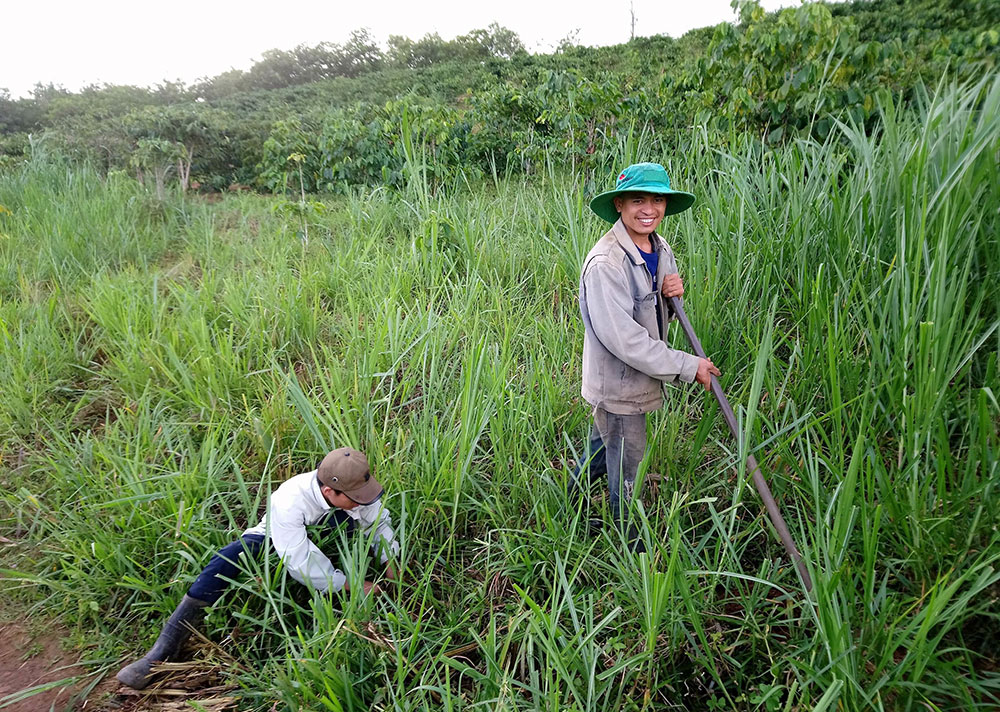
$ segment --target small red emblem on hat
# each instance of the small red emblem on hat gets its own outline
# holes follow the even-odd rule
[[[624,179],[625,178],[625,174],[623,173],[617,178],[620,180]]]

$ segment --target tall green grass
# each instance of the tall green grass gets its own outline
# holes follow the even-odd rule
[[[586,180],[552,169],[526,184],[502,178],[435,194],[422,179],[424,156],[414,136],[406,189],[357,192],[331,204],[306,246],[260,196],[151,202],[132,181],[42,159],[0,177],[0,320],[3,519],[13,545],[2,550],[5,600],[15,608],[63,619],[107,654],[128,656],[146,645],[211,553],[257,519],[270,489],[289,475],[312,468],[327,448],[346,443],[366,449],[384,483],[403,541],[404,583],[377,600],[314,601],[285,579],[275,558],[263,558],[208,617],[207,632],[242,663],[235,675],[245,709],[475,709],[987,709],[997,706],[998,515],[994,500],[1000,451],[997,358],[1000,342],[1000,81],[928,91],[914,113],[884,105],[876,130],[841,123],[825,142],[800,140],[774,150],[739,135],[719,149],[718,138],[694,131],[682,156],[643,133],[607,150],[616,164],[637,156],[671,163],[674,183],[699,195],[696,208],[663,224],[685,277],[689,313],[739,412],[744,436],[733,444],[700,389],[669,388],[666,408],[652,419],[648,473],[638,513],[649,554],[632,556],[612,534],[592,539],[561,493],[586,431],[588,412],[578,395],[581,333],[576,301],[578,266],[605,226],[587,212]],[[741,469],[748,448],[758,456],[809,563],[816,590],[806,596]],[[361,575],[367,563],[357,550],[348,565]]]

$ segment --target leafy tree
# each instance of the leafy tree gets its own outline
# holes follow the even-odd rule
[[[353,31],[342,49],[343,63],[341,76],[354,77],[367,72],[378,70],[384,65],[385,56],[367,28],[362,28]]]
[[[15,100],[11,98],[8,90],[0,87],[0,134],[13,133],[21,133],[36,130],[40,127],[43,118],[35,102],[30,100]]]
[[[429,33],[419,40],[414,41],[404,37],[393,35],[389,37],[387,57],[390,64],[412,68],[422,68],[450,61],[484,61],[490,59],[508,59],[525,52],[523,44],[516,33],[493,22],[485,29],[476,29],[451,41],[443,40],[438,33]]]
[[[212,101],[221,100],[239,93],[248,91],[250,87],[249,75],[246,71],[238,69],[231,69],[213,77],[200,79],[192,87],[192,92],[197,99]]]
[[[166,183],[166,176],[183,157],[184,153],[184,148],[181,144],[164,139],[143,137],[138,139],[135,149],[132,154],[130,162],[137,172],[137,179],[144,184],[146,176],[151,172],[154,177],[157,198],[161,200],[165,199]]]
[[[513,31],[494,22],[485,29],[476,29],[464,35],[457,37],[455,41],[464,51],[464,58],[473,58],[486,59],[490,58],[509,59],[517,54],[525,52],[525,48],[518,35]]]
[[[421,39],[414,41],[402,36],[392,35],[388,38],[388,55],[391,62],[397,66],[416,68],[428,67],[435,64],[458,59],[462,56],[462,48],[455,43],[443,40],[438,33],[428,33]]]
[[[206,165],[224,159],[227,140],[228,115],[218,110],[193,104],[177,104],[161,108],[148,108],[130,113],[124,120],[127,131],[137,144],[146,146],[146,163],[158,166],[163,157],[170,156],[174,162],[181,191],[186,191],[190,185],[191,171],[196,157]],[[168,143],[172,147],[169,151],[164,148]]]
[[[422,168],[433,187],[445,182],[467,166],[466,162],[469,127],[457,110],[411,99],[386,102],[381,106],[362,103],[329,111],[316,122],[304,122],[297,119],[279,121],[265,143],[261,162],[260,183],[269,190],[283,192],[289,191],[287,163],[293,155],[299,171],[299,184],[304,191],[341,192],[349,185],[402,185],[405,179],[404,168],[408,158],[404,144],[404,123],[409,133],[408,137],[424,164]]]
[[[348,41],[342,45],[326,42],[320,43],[314,46],[300,45],[289,51],[273,49],[264,52],[261,59],[252,66],[249,72],[231,70],[212,80],[205,80],[197,84],[199,95],[207,97],[227,95],[235,90],[272,89],[299,85],[339,77],[352,77],[381,68],[384,59],[382,52],[367,29],[357,29],[352,32]]]
[[[827,6],[821,3],[809,3],[774,14],[765,13],[756,0],[735,0],[734,5],[740,12],[740,26],[718,25],[708,52],[682,80],[680,90],[685,93],[687,112],[694,113],[696,122],[744,128],[771,127],[773,140],[780,139],[785,130],[812,126],[817,116],[845,108],[858,120],[864,120],[875,107],[872,88],[858,84],[859,79],[871,74],[872,66],[881,56],[859,50],[856,26],[847,18],[835,19]],[[824,119],[817,125],[821,136],[829,131],[829,122]]]

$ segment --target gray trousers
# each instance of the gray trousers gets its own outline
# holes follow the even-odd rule
[[[588,451],[573,473],[570,492],[579,497],[581,488],[601,475],[607,474],[610,507],[615,520],[619,522],[626,521],[625,513],[633,496],[638,468],[644,456],[647,442],[645,414],[631,415],[618,415],[595,406]]]
[[[645,414],[631,415],[621,415],[608,412],[600,408],[594,408],[594,424],[604,444],[609,493],[609,504],[613,514],[618,521],[623,521],[627,518],[623,515],[632,499],[638,468],[645,454],[647,439]]]

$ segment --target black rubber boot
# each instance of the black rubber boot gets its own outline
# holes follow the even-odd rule
[[[591,434],[579,461],[570,476],[567,488],[567,501],[571,507],[579,509],[581,505],[589,505],[591,488],[595,481],[603,479],[607,472],[607,465],[604,444],[595,429]]]
[[[173,660],[177,655],[194,628],[203,619],[206,602],[185,595],[174,612],[167,621],[152,648],[140,659],[121,669],[116,676],[120,683],[137,690],[144,689],[151,681],[150,670],[153,664]]]
[[[646,553],[646,548],[645,543],[639,534],[638,529],[635,524],[630,521],[626,529],[626,538],[627,544],[631,551],[636,554]]]
[[[636,554],[645,553],[646,549],[645,543],[640,535],[639,530],[632,518],[628,512],[613,512],[612,517],[616,528],[622,535],[629,550]]]

